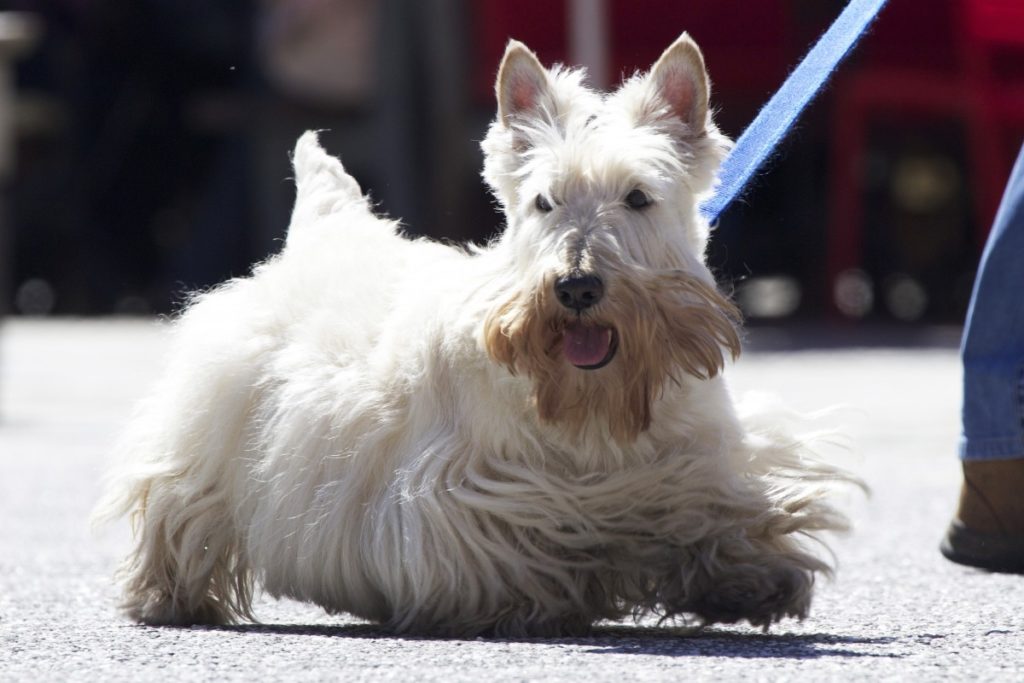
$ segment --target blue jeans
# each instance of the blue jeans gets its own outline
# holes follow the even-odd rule
[[[961,348],[964,375],[963,380],[962,433],[960,443],[960,457],[965,460],[988,460],[1024,458],[1024,148],[1022,148],[1006,188],[981,260],[967,317]]]

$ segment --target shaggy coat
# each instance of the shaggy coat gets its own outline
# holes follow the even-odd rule
[[[818,532],[844,526],[823,495],[841,473],[810,459],[798,439],[738,414],[720,372],[740,348],[737,310],[717,289],[703,259],[709,229],[696,210],[728,145],[710,120],[703,60],[685,33],[647,74],[637,75],[609,96],[587,90],[578,71],[544,70],[525,46],[510,42],[498,80],[499,114],[484,141],[485,176],[507,217],[507,230],[486,248],[464,249],[403,236],[394,222],[375,216],[356,183],[308,132],[293,152],[297,197],[286,245],[251,274],[196,297],[174,325],[173,356],[164,378],[129,428],[104,514],[131,514],[138,542],[123,569],[126,613],[147,624],[225,623],[252,618],[255,587],[389,625],[397,631],[467,636],[580,633],[599,620],[653,614],[707,623],[746,620],[757,626],[807,614],[815,574],[829,569],[806,545]],[[599,279],[604,291],[595,305],[573,308],[558,300],[558,284],[585,273]],[[588,369],[571,360],[570,343],[601,360]]]

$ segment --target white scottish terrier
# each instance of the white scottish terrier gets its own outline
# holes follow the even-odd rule
[[[397,631],[455,635],[584,633],[595,621],[651,614],[696,623],[747,621],[760,626],[807,614],[815,575],[830,568],[806,547],[819,531],[844,527],[844,519],[824,500],[830,486],[845,475],[808,457],[798,439],[739,417],[719,371],[740,349],[736,309],[717,289],[703,258],[709,229],[696,210],[729,144],[709,117],[707,77],[699,47],[684,33],[650,69],[607,96],[584,87],[580,71],[544,69],[525,45],[510,42],[497,79],[498,115],[484,140],[485,176],[507,217],[507,229],[492,245],[467,250],[402,236],[395,223],[376,216],[354,180],[306,132],[293,152],[298,197],[284,250],[243,277],[197,297],[176,323],[174,355],[165,377],[128,432],[105,513],[131,513],[138,544],[124,566],[127,614],[147,624],[218,624],[251,618],[254,587],[385,624]]]

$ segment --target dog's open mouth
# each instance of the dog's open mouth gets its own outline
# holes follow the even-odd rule
[[[575,322],[569,324],[565,329],[563,335],[563,352],[567,360],[575,367],[586,370],[594,370],[606,366],[615,356],[618,345],[617,333],[612,328]]]

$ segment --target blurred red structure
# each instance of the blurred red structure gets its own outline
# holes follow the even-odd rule
[[[649,68],[665,49],[685,30],[701,45],[717,91],[766,99],[781,82],[799,53],[799,48],[794,48],[792,3],[787,0],[764,0],[754,3],[744,0],[723,0],[713,3],[682,3],[677,0],[604,0],[593,5],[603,6],[607,14],[608,35],[593,37],[606,45],[611,87],[638,70]],[[474,90],[479,101],[491,104],[496,69],[509,37],[521,40],[537,53],[543,63],[573,63],[569,42],[572,2],[552,3],[546,0],[481,0],[473,5],[476,67]]]
[[[476,38],[474,61],[474,93],[481,101],[489,103],[493,100],[493,85],[498,65],[508,40],[512,38],[525,42],[545,64],[568,61],[567,41],[568,21],[567,3],[541,0],[483,0],[473,5],[473,34]]]
[[[1013,159],[1007,134],[1024,132],[1024,4],[1020,0],[949,0],[928,4],[928,13],[917,3],[891,3],[877,26],[863,68],[846,73],[837,84],[833,111],[830,210],[827,253],[827,275],[830,288],[845,270],[859,266],[863,255],[864,205],[864,161],[871,121],[884,117],[940,117],[960,120],[965,129],[974,216],[975,242],[978,250],[983,246]],[[922,45],[930,45],[932,53],[920,54]],[[929,34],[927,42],[922,40],[922,33]]]

